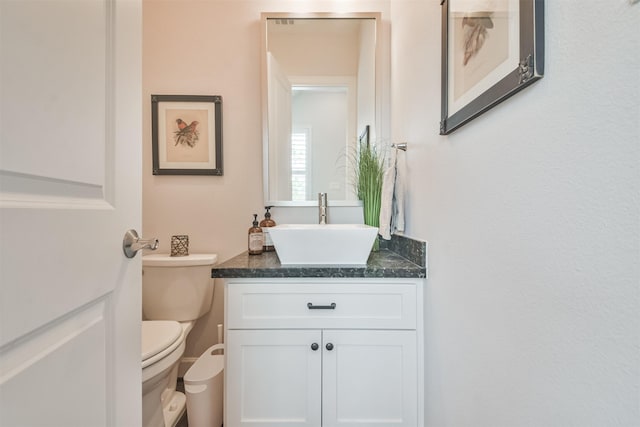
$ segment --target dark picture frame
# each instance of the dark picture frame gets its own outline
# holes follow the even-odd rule
[[[151,95],[152,111],[152,137],[153,175],[223,175],[222,150],[222,97],[205,95]]]
[[[543,77],[544,71],[544,0],[495,0],[495,10],[464,10],[476,4],[488,5],[492,2],[473,2],[458,0],[442,0],[442,42],[441,111],[440,134],[447,135]]]

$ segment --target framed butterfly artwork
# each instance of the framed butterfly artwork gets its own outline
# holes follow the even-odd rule
[[[151,95],[152,111],[152,137],[153,175],[223,175],[222,156],[222,96],[190,95]]]
[[[440,134],[447,135],[541,78],[544,73],[544,0],[442,0],[442,42],[441,111]]]

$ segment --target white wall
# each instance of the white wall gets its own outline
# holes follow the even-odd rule
[[[640,161],[640,4],[625,0],[576,0],[546,1],[546,76],[540,81],[447,137],[438,136],[440,109],[440,7],[438,1],[406,0],[392,2],[392,133],[395,140],[408,140],[409,185],[407,235],[429,241],[429,278],[426,293],[426,424],[431,427],[606,426],[640,426],[640,328],[640,237],[639,233]]]

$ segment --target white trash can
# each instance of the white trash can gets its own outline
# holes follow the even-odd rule
[[[224,344],[216,344],[205,351],[187,371],[183,377],[187,404],[187,414],[189,427],[221,427],[223,422],[223,386],[224,354],[212,354],[216,351],[220,350],[224,351]]]

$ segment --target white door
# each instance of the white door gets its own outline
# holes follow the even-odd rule
[[[141,424],[140,306],[141,258],[127,259],[122,252],[122,239],[127,229],[141,227],[141,2],[137,0],[82,0],[61,1],[0,0],[0,104],[0,426],[133,427]]]
[[[378,330],[324,330],[323,338],[323,427],[335,427],[339,426],[362,427],[376,426],[383,427],[411,427],[417,425],[417,370],[416,331]]]
[[[226,383],[226,394],[225,425],[237,427],[247,426],[254,427],[321,427],[321,330],[228,330],[226,338],[226,378],[231,380]]]
[[[290,150],[291,144],[292,116],[292,94],[291,85],[285,73],[271,53],[267,53],[268,81],[268,120],[269,126],[268,130],[269,152],[268,164],[269,172],[269,200],[291,200],[291,154]]]

